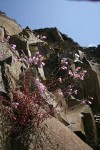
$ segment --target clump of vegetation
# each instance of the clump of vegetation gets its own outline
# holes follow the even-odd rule
[[[81,67],[75,67],[73,71],[69,58],[64,57],[60,59],[59,59],[57,68],[55,68],[56,72],[55,74],[53,70],[50,74],[51,75],[50,79],[47,84],[42,83],[42,81],[39,76],[38,69],[39,68],[43,68],[45,65],[44,60],[44,56],[40,55],[38,51],[34,56],[35,57],[28,57],[30,58],[23,57],[17,58],[15,54],[15,59],[18,59],[18,61],[23,62],[27,62],[29,68],[34,68],[32,69],[36,70],[36,74],[34,78],[30,78],[30,74],[27,74],[27,77],[24,73],[23,80],[23,90],[17,89],[14,91],[12,91],[12,95],[13,99],[9,100],[6,98],[2,96],[0,98],[3,108],[2,110],[4,114],[8,119],[10,123],[10,127],[11,133],[12,136],[16,136],[20,134],[23,130],[31,128],[36,129],[36,127],[38,127],[40,122],[41,122],[53,113],[51,113],[52,109],[49,106],[48,102],[42,97],[42,93],[45,93],[45,89],[50,89],[50,90],[55,86],[60,87],[65,97],[65,99],[68,99],[73,96],[77,95],[77,90],[76,85],[80,83],[84,78],[87,74],[87,70],[85,70]],[[31,94],[30,92],[30,88],[31,88],[30,82],[34,82],[34,89]],[[11,45],[11,50],[14,52],[16,49],[16,45]],[[80,103],[87,102],[88,102],[89,105],[91,102],[87,100],[88,101],[83,100],[80,100]],[[9,42],[9,37],[5,38],[5,42]],[[48,111],[44,108],[48,105]],[[2,54],[1,57],[3,57]]]

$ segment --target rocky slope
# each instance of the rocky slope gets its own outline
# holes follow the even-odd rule
[[[67,36],[63,34],[56,28],[48,28],[36,30],[32,30],[28,27],[22,30],[22,28],[13,20],[9,18],[2,12],[0,15],[0,23],[1,27],[0,38],[0,100],[0,124],[1,128],[0,133],[1,138],[0,145],[1,150],[58,150],[56,149],[63,150],[90,150],[94,149],[97,150],[99,146],[100,130],[100,122],[99,118],[100,110],[100,83],[99,54],[99,46],[96,48],[83,48],[77,43]],[[16,128],[19,129],[17,133],[16,132],[7,134],[9,130],[6,119],[5,115],[4,115],[7,110],[6,116],[10,112],[15,120],[12,121]],[[39,122],[37,127],[37,121],[41,115],[45,116],[43,120]],[[71,92],[71,88],[75,91],[75,87],[77,90],[77,94],[73,93],[71,95],[67,95]],[[88,76],[83,80],[83,75],[88,69]],[[77,76],[77,69],[82,68],[82,70],[78,70],[78,81],[76,76],[71,76],[71,73]],[[30,131],[30,121],[34,127],[35,131],[31,127]],[[74,86],[69,89],[70,84],[74,85]],[[34,112],[38,107],[38,111]],[[95,58],[95,61],[91,60]],[[34,96],[36,98],[34,101]],[[94,51],[96,50],[96,54]],[[79,83],[80,77],[81,79]]]

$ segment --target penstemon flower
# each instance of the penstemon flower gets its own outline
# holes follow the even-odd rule
[[[17,62],[17,58],[15,57],[13,57],[13,62],[16,63]]]
[[[35,80],[35,84],[36,84],[41,94],[42,93],[43,93],[45,89],[45,86],[40,82],[39,78],[36,78]]]
[[[28,61],[29,61],[30,64],[34,63],[33,62],[33,58],[30,57]]]
[[[14,50],[16,49],[16,45],[14,44],[10,47]]]
[[[11,104],[14,109],[17,109],[19,105],[19,103],[15,102],[17,103],[13,103]]]

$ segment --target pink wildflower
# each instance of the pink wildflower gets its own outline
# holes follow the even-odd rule
[[[33,62],[35,66],[36,65],[38,64],[39,58],[34,56],[33,58]]]
[[[42,94],[43,91],[44,93],[45,87],[42,83],[41,83],[38,84],[38,88]]]
[[[16,57],[13,57],[13,62],[16,63],[17,59]]]
[[[4,37],[4,42],[9,42],[10,36],[7,36],[7,38]]]
[[[83,73],[87,73],[87,70],[83,70]]]
[[[12,107],[16,109],[18,108],[19,104],[20,103],[15,102],[17,103],[12,103]]]
[[[79,71],[81,68],[82,67],[78,67],[77,66],[76,71]]]
[[[67,70],[67,67],[63,66],[62,65],[61,69],[66,70]]]
[[[73,74],[71,70],[69,70],[69,75],[72,76],[73,76]]]
[[[91,105],[93,103],[90,101],[87,102]]]
[[[7,36],[6,41],[7,42],[9,42],[10,36]]]
[[[7,36],[7,39],[10,39],[10,36]]]
[[[45,86],[40,82],[39,78],[36,78],[35,80],[35,84],[36,84],[40,92],[43,93],[45,89]]]
[[[13,47],[11,48],[15,50],[16,49],[16,45],[14,43],[11,47]]]
[[[18,60],[21,62],[26,61],[26,59],[24,58],[19,58]]]
[[[32,64],[33,62],[33,60],[30,56],[29,61],[29,63]]]
[[[35,80],[35,84],[38,84],[39,82],[39,78],[36,78]]]

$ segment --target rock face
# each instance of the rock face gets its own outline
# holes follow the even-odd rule
[[[0,26],[3,26],[5,29],[8,35],[12,35],[20,33],[22,30],[21,26],[17,24],[17,22],[15,20],[11,19],[7,16],[6,15],[5,13],[1,12],[0,13]]]
[[[56,27],[54,28],[48,28],[36,30],[32,31],[37,35],[39,35],[39,38],[46,36],[44,37],[48,37],[43,40],[47,42],[48,42],[51,49],[58,49],[63,52],[63,51],[67,51],[65,50],[69,51],[71,50],[71,51],[75,50],[74,51],[78,49],[82,49],[82,48],[79,44],[75,42],[70,38],[66,35],[61,33]]]
[[[97,135],[96,126],[92,111],[91,110],[89,106],[88,105],[84,105],[84,104],[82,105],[77,105],[77,107],[72,110],[69,110],[65,112],[67,113],[62,112],[61,115],[64,120],[70,124],[69,127],[72,131],[76,133],[76,135],[78,135],[83,141],[87,143],[92,147],[95,149],[95,145],[97,145]]]
[[[90,147],[81,140],[69,129],[57,120],[54,118],[53,118],[45,120],[42,124],[41,127],[38,128],[36,132],[30,135],[29,144],[29,146],[25,145],[27,146],[24,147],[24,144],[18,145],[17,141],[15,141],[15,146],[13,150],[18,150],[16,149],[23,150],[21,149],[27,150],[25,147],[29,147],[28,150],[91,150],[93,149]],[[23,142],[26,144],[25,141]]]
[[[0,28],[0,41],[3,41],[4,35],[4,30],[1,26]]]
[[[45,106],[41,106],[41,109],[45,112],[50,111],[50,118],[46,118],[46,120],[39,124],[35,132],[28,132],[28,136],[23,132],[21,138],[20,136],[13,138],[10,144],[4,142],[9,138],[7,136],[3,142],[3,135],[5,135],[4,130],[0,130],[1,144],[0,142],[1,150],[58,150],[90,150],[94,149],[97,150],[98,145],[98,140],[100,137],[100,121],[99,117],[100,111],[100,71],[99,60],[97,56],[95,55],[97,62],[94,62],[90,59],[94,57],[94,52],[90,56],[90,52],[83,48],[66,35],[62,34],[57,28],[48,28],[36,30],[33,31],[28,27],[22,30],[22,29],[15,21],[11,19],[1,12],[0,15],[0,34],[0,96],[3,96],[8,99],[6,104],[1,102],[1,106],[12,109],[13,108],[7,104],[12,104],[13,100],[14,100],[13,93],[17,91],[23,96],[22,92],[28,87],[26,91],[30,95],[32,95],[38,87],[38,82],[34,81],[37,77],[41,81],[40,84],[45,89],[40,95],[44,102],[45,100]],[[68,62],[71,66],[68,68],[74,72],[77,66],[82,67],[88,70],[88,77],[81,81],[77,86],[78,91],[76,95],[68,97],[65,91],[66,87],[68,87],[69,79],[66,83],[65,76],[69,77],[68,72],[63,69],[59,72],[61,65],[60,63],[63,58],[66,59],[68,58]],[[0,122],[1,128],[3,128],[2,123],[3,122],[2,107],[0,107]],[[86,99],[86,98],[93,97],[93,101],[91,106]],[[65,80],[61,81],[63,84],[58,83],[59,78],[65,79]],[[9,40],[7,42],[7,35],[11,35]],[[14,109],[14,113],[18,115],[17,112],[17,105],[15,111]],[[99,53],[99,45],[95,52]],[[17,45],[13,48],[13,43]],[[44,60],[45,66],[42,63]],[[82,98],[85,102],[81,101]],[[7,148],[3,147],[4,144]],[[40,67],[41,63],[42,67]],[[9,149],[7,146],[9,145]]]
[[[4,44],[4,42],[0,42],[0,55],[1,53],[0,62],[0,150],[5,150],[6,148],[10,150],[10,142],[8,145],[8,138],[9,140],[8,133],[7,134],[8,130],[9,129],[5,129],[8,127],[7,121],[8,123],[8,120],[6,120],[3,110],[3,108],[1,96],[3,96],[9,100],[10,102],[10,99],[13,99],[12,95],[12,91],[16,88],[17,83],[19,80],[19,76],[21,73],[21,68],[25,67],[24,66],[23,63],[19,62],[17,58],[18,57],[18,53],[17,52],[13,52],[13,50],[9,44],[5,42]]]
[[[10,89],[8,88],[13,88],[14,90],[16,87],[16,83],[17,83],[19,79],[19,75],[21,74],[21,68],[25,67],[24,66],[19,60],[18,62],[18,57],[19,57],[18,53],[15,51],[14,53],[13,50],[9,44],[8,43],[4,43],[0,42],[0,54],[2,54],[2,57],[0,59],[0,70],[1,68],[0,75],[0,82],[1,80],[0,84],[1,82],[0,87],[0,92],[9,93]],[[12,82],[12,87],[10,87],[9,83],[8,83],[9,81],[9,79],[11,84]]]

